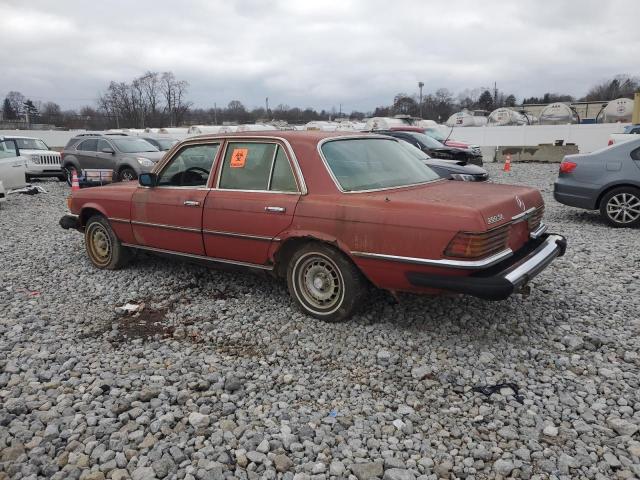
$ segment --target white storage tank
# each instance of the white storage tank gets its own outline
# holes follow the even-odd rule
[[[386,117],[373,117],[368,119],[365,126],[365,130],[385,130],[389,129],[393,127],[400,127],[410,125],[408,122],[400,118]]]
[[[504,126],[523,125],[527,125],[528,122],[525,116],[509,108],[499,108],[490,113],[488,120],[488,126]]]
[[[464,110],[451,115],[445,124],[450,127],[466,127],[483,126],[487,124],[487,117],[480,115],[474,115],[468,111]]]
[[[634,105],[634,100],[627,98],[621,98],[610,101],[604,109],[602,114],[604,123],[611,123],[622,122],[624,123],[632,121],[632,117]]]
[[[557,102],[545,106],[540,113],[539,122],[543,125],[568,124],[577,123],[578,119],[575,113],[570,106],[564,103]]]

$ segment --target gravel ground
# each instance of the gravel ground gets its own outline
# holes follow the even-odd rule
[[[640,252],[637,230],[611,230],[596,214],[558,205],[551,196],[557,165],[515,164],[509,175],[490,165],[495,181],[533,185],[542,189],[547,202],[546,222],[569,238],[569,251],[534,281],[530,292],[496,304],[463,297],[433,298],[408,296],[396,305],[384,294],[373,294],[364,311],[350,322],[335,325],[317,322],[295,311],[283,284],[258,275],[208,269],[144,255],[127,268],[116,272],[96,270],[87,262],[81,234],[61,230],[56,223],[65,210],[66,186],[44,181],[49,195],[13,196],[0,212],[0,479],[282,478],[286,479],[383,478],[387,480],[453,478],[640,478],[639,290]],[[122,315],[115,309],[127,301],[146,303],[139,317]]]

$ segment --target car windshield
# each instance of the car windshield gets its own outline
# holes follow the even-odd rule
[[[127,153],[155,152],[159,151],[156,147],[152,145],[148,142],[142,139],[132,138],[123,138],[117,139],[111,138],[110,140],[114,143],[120,152]]]
[[[392,139],[365,138],[341,139],[331,140],[322,145],[321,150],[328,166],[343,191],[349,192],[407,186],[433,181],[440,178],[437,174],[423,163],[419,158],[412,154],[397,141]]]
[[[446,138],[443,134],[436,130],[432,129],[426,129],[425,132],[426,135],[442,143],[446,140]]]
[[[161,150],[165,151],[170,149],[174,145],[178,142],[177,140],[165,139],[154,139],[158,144]]]
[[[19,148],[26,150],[49,150],[48,146],[40,139],[30,138],[15,138]]]
[[[414,132],[409,132],[410,136],[411,135],[429,148],[441,148],[445,146],[442,143],[435,139],[429,136],[422,133]]]
[[[431,159],[431,157],[421,150],[413,145],[408,141],[400,138],[400,145],[407,150],[410,154],[414,156],[420,160],[423,161]]]

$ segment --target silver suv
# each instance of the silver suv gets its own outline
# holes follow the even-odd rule
[[[106,169],[113,170],[114,177],[122,181],[136,180],[140,173],[149,172],[158,161],[164,156],[165,152],[160,151],[152,144],[141,138],[122,135],[83,134],[72,138],[65,147],[62,153],[62,168],[66,175],[69,183],[74,169],[80,176],[83,169]]]

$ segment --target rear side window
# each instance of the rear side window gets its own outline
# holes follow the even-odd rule
[[[96,139],[89,139],[82,141],[76,148],[77,150],[86,151],[97,151],[97,146],[98,140]]]
[[[640,160],[640,147],[632,151],[630,155],[633,160]]]
[[[227,149],[222,167],[219,184],[219,188],[223,189],[265,191],[295,192],[299,191],[288,159],[285,152],[279,145],[272,143],[244,142],[231,142]]]
[[[104,149],[113,149],[112,147],[106,140],[100,139],[98,142],[97,151],[101,152]]]

